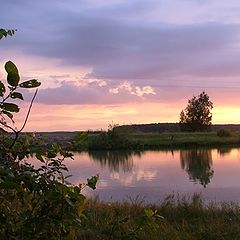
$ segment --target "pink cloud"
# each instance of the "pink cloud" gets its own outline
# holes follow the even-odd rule
[[[124,91],[128,92],[133,95],[135,95],[139,97],[142,97],[144,95],[148,95],[150,94],[155,95],[156,93],[153,87],[149,86],[144,86],[142,87],[138,86],[134,86],[134,84],[128,81],[124,81],[124,82],[120,84],[116,87],[115,88],[111,88],[110,87],[109,92],[113,94],[118,94],[122,91]]]

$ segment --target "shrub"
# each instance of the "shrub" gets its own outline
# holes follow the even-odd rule
[[[221,129],[217,131],[217,136],[220,137],[230,137],[231,136],[231,132],[229,130],[225,129]]]
[[[72,147],[71,145],[72,149],[73,149],[77,151],[85,150],[87,148],[87,144],[89,136],[89,134],[85,132],[80,132],[76,134],[73,139],[71,143]]]
[[[82,188],[86,186],[94,189],[99,176],[94,176],[88,180],[86,184],[77,186],[73,186],[68,183],[66,174],[67,168],[64,164],[64,159],[74,157],[71,153],[64,151],[56,144],[36,144],[40,141],[32,135],[21,133],[27,122],[34,99],[37,93],[37,90],[33,97],[26,117],[22,127],[18,131],[14,125],[14,114],[21,110],[14,100],[23,100],[24,96],[19,91],[23,88],[35,88],[41,85],[35,78],[24,82],[20,82],[20,77],[16,66],[13,62],[9,61],[5,64],[5,69],[7,73],[7,82],[0,81],[0,127],[1,125],[0,143],[0,239],[6,240],[17,239],[75,239],[76,233],[81,225],[82,212],[84,208],[85,196],[81,194]],[[0,29],[0,39],[7,36],[14,34],[14,31]],[[35,156],[40,163],[40,167],[36,167],[28,162],[28,158],[32,158]]]
[[[120,129],[115,126],[110,126],[107,132],[104,131],[97,135],[92,135],[94,136],[89,137],[88,148],[90,150],[110,150],[123,149],[127,149],[131,148],[132,143],[130,141],[127,133],[125,132],[121,132],[121,129]]]

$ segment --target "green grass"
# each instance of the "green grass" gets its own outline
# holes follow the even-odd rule
[[[223,204],[211,203],[206,206],[199,195],[195,195],[190,200],[186,198],[176,200],[173,196],[169,196],[166,200],[159,205],[146,205],[136,202],[131,204],[126,202],[122,203],[102,203],[98,201],[90,201],[84,212],[85,217],[82,221],[82,227],[78,235],[78,239],[110,239],[114,240],[133,239],[145,239],[149,240],[153,239],[170,240],[211,240],[240,239],[240,210],[238,206],[230,203],[221,203]]]
[[[234,131],[229,132],[229,136],[218,136],[217,131],[207,132],[172,132],[154,133],[132,132],[128,132],[124,131],[126,132],[121,132],[115,136],[116,135],[106,134],[104,136],[103,132],[89,133],[85,132],[77,133],[66,133],[60,135],[59,133],[53,133],[46,135],[46,142],[54,141],[64,146],[69,149],[77,151],[96,150],[116,150],[120,149],[137,150],[160,149],[176,149],[180,148],[203,147],[221,147],[227,146],[234,147],[240,145],[240,132]],[[96,146],[92,149],[91,149],[93,145]]]
[[[129,138],[133,141],[138,141],[142,143],[143,147],[147,149],[150,148],[156,148],[161,147],[159,148],[186,147],[196,147],[200,146],[209,147],[213,147],[231,145],[240,145],[240,132],[232,132],[229,137],[219,137],[216,132],[176,132],[172,133],[168,132],[165,133],[135,133],[130,135]]]

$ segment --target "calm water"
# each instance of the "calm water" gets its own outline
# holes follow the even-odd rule
[[[200,149],[169,151],[147,151],[139,153],[120,151],[81,153],[75,153],[75,161],[69,160],[66,163],[72,175],[71,182],[75,184],[82,182],[87,178],[98,173],[100,174],[100,179],[97,185],[97,190],[87,192],[92,196],[99,196],[100,199],[107,201],[114,201],[126,199],[134,199],[137,197],[144,198],[146,202],[156,202],[160,201],[168,194],[185,194],[190,195],[194,193],[200,193],[208,200],[240,202],[240,148],[232,149]]]

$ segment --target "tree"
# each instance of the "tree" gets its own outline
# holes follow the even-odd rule
[[[213,103],[210,100],[208,94],[203,91],[201,94],[196,97],[195,95],[192,99],[188,100],[188,104],[186,108],[185,109],[181,111],[179,125],[180,123],[180,129],[183,131],[205,131],[210,130],[212,118],[212,114],[211,111],[213,107]]]

